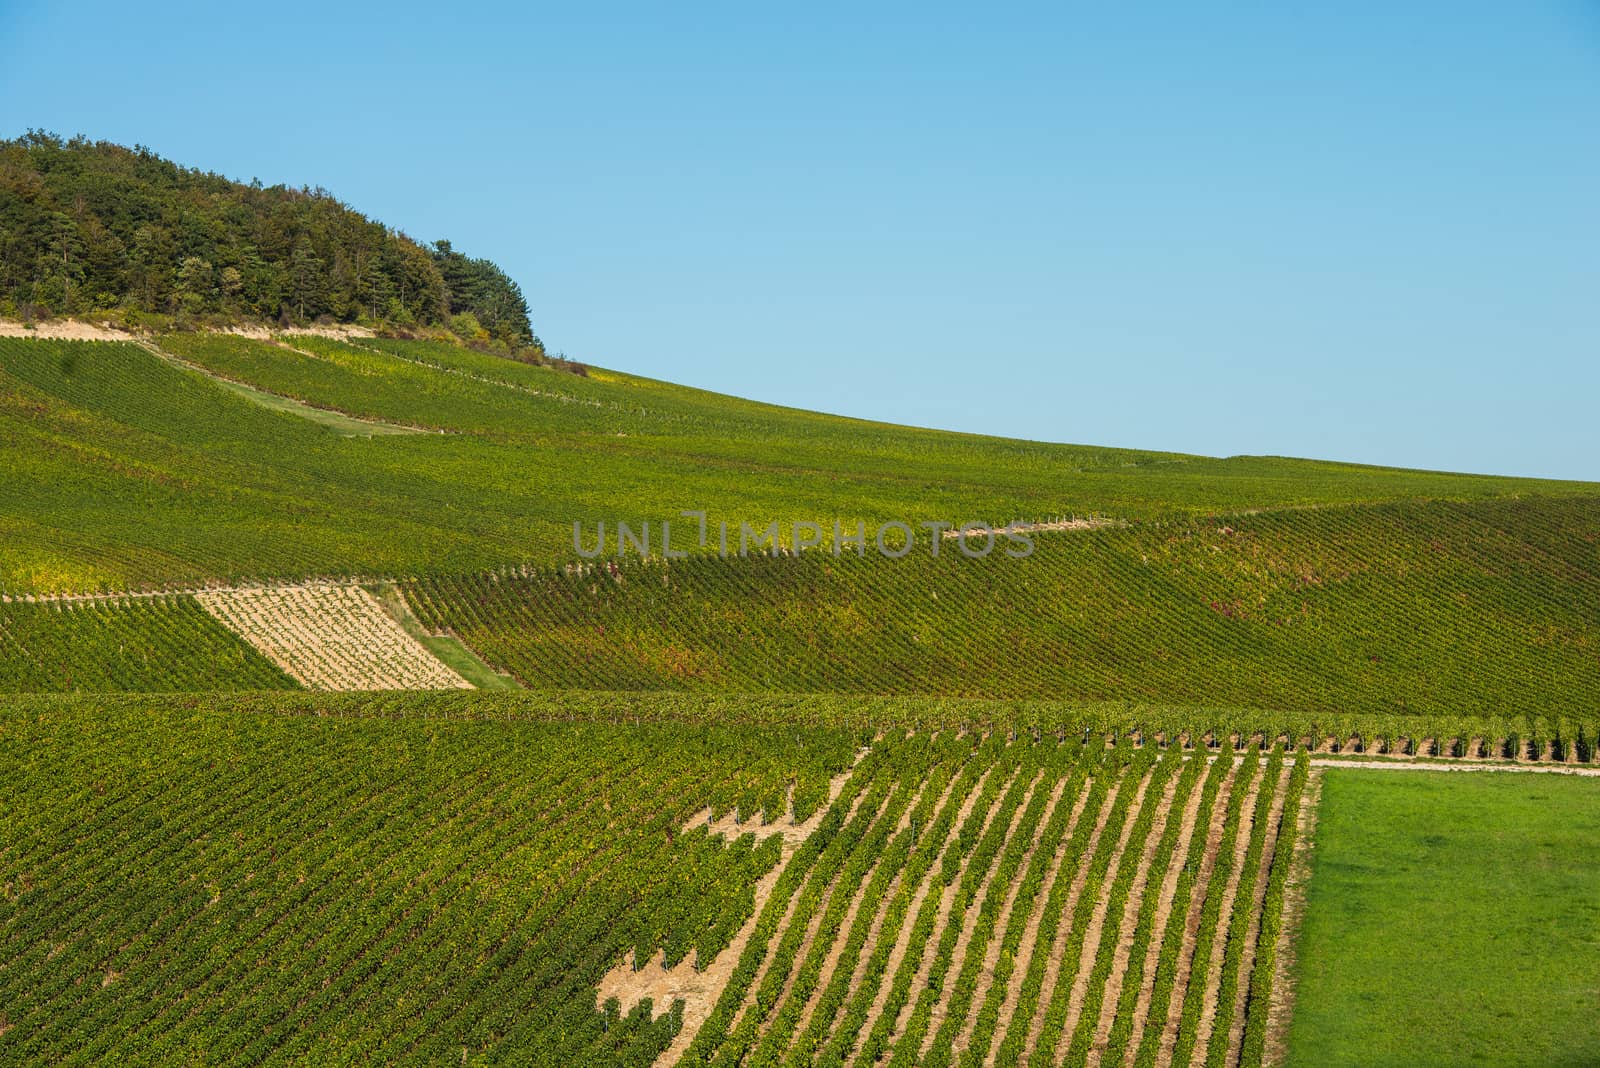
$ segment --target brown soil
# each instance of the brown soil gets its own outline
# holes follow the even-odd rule
[[[939,909],[927,943],[919,949],[920,956],[911,987],[912,992],[926,990],[928,974],[931,970],[933,958],[926,952],[929,947],[937,946],[950,920],[950,915],[953,909],[956,891],[965,875],[971,856],[970,852],[963,860],[950,886],[942,888]],[[900,1035],[909,1016],[914,1010],[916,997],[910,997],[902,1007],[896,1019],[892,1034]],[[996,797],[995,803],[986,815],[979,837],[988,833],[1000,806],[999,802],[1011,785],[1009,780]]]
[[[1156,850],[1165,833],[1178,783],[1178,774],[1172,774],[1159,801],[1146,839],[1118,928],[1119,934],[1113,953],[1113,966],[1107,978],[1104,997],[1088,1057],[1089,1065],[1100,1064],[1115,1019],[1132,953],[1132,946],[1138,917],[1149,889],[1149,880]]]
[[[1237,894],[1254,825],[1254,812],[1262,787],[1275,788],[1276,784],[1264,784],[1265,770],[1263,765],[1258,770],[1245,795],[1240,811],[1232,865],[1221,902],[1221,908],[1215,931],[1211,958],[1208,963],[1200,1014],[1196,1029],[1195,1056],[1203,1056],[1214,1026],[1222,976],[1224,951],[1235,916]]]
[[[870,886],[878,871],[878,865],[884,854],[880,852],[864,875],[849,905],[825,957],[818,978],[795,1027],[794,1034],[802,1034],[810,1023],[824,992],[831,982],[838,967],[839,961],[856,926],[865,890]],[[903,833],[909,826],[912,812],[920,802],[926,780],[919,784],[897,822],[895,833]],[[798,956],[797,965],[804,960],[804,956]],[[863,945],[862,956],[867,952]]]
[[[1040,845],[1043,831],[1053,818],[1070,777],[1064,776],[1057,781],[1033,831],[1033,837],[1006,892],[982,961],[975,985],[972,1007],[958,1031],[954,1046],[958,1053],[970,1046],[977,1021],[978,1010],[989,996],[994,980],[994,975],[1006,934],[1013,920],[1016,899],[1024,880],[1024,876]]]
[[[1117,781],[1108,788],[1089,838],[1081,855],[1082,863],[1075,872],[1061,914],[1063,922],[1059,923],[1046,965],[1041,988],[1043,993],[1028,1024],[1028,1036],[1024,1046],[1024,1062],[1029,1063],[1043,1029],[1050,992],[1055,988],[1067,951],[1064,940],[1068,934],[1069,919],[1074,912],[1087,880],[1090,859],[1094,855],[1119,793],[1125,784]]]
[[[1250,983],[1257,957],[1261,924],[1270,874],[1282,832],[1281,824],[1289,779],[1293,771],[1292,765],[1286,765],[1280,771],[1269,810],[1267,828],[1253,892],[1253,900],[1239,964],[1239,974],[1228,1038],[1226,1064],[1236,1064],[1241,1050]]]
[[[1005,848],[1003,844],[995,853],[968,907],[959,919],[960,927],[950,960],[947,982],[934,1001],[929,1025],[923,1038],[918,1060],[926,1056],[947,1013],[945,998],[964,965],[976,920],[982,903],[991,891],[993,879]],[[1012,821],[1006,829],[1003,841],[1008,842],[1018,833],[1020,823],[1033,796],[1043,780],[1042,772],[1031,782],[1012,816]],[[933,939],[936,946],[942,934]]]
[[[783,1005],[790,999],[801,968],[813,950],[824,919],[844,872],[842,867],[834,876],[818,900],[775,1002],[761,1005],[763,1016],[756,1029],[757,1040],[764,1037],[770,1029],[771,1024]],[[886,797],[883,806],[873,818],[873,824],[880,820],[891,798]],[[871,833],[870,825],[866,833]]]
[[[872,919],[851,975],[848,990],[854,995],[862,985],[867,964],[878,948],[884,923],[889,909],[901,887],[903,870],[897,872],[887,887]],[[832,978],[837,965],[837,957],[848,937],[848,932],[836,943],[837,949],[824,970],[824,974],[797,1030],[802,1032],[815,1013],[816,1003]],[[944,811],[951,798],[951,793],[956,783],[956,776],[952,775],[934,809],[935,814]],[[909,826],[912,810],[909,806],[900,821],[898,830],[904,832]],[[853,923],[854,907],[851,918]]]
[[[1134,1006],[1132,1031],[1135,1036],[1142,1036],[1147,1025],[1161,949],[1162,938],[1170,919],[1178,882],[1188,858],[1198,824],[1199,809],[1203,799],[1204,777],[1196,782],[1183,812],[1178,841],[1174,845],[1171,864],[1162,881],[1152,924],[1152,935],[1145,960],[1140,991]],[[1125,1063],[1131,1067],[1136,1055],[1137,1042],[1129,1042]],[[1218,773],[1213,768],[1206,775]]]
[[[1074,834],[1078,832],[1079,824],[1089,796],[1088,783],[1082,783],[1066,828],[1044,879],[1040,886],[1033,911],[1028,920],[1012,975],[999,1015],[999,1020],[985,1059],[985,1064],[992,1064],[1019,1005],[1022,992],[1021,978],[1026,976],[1031,966],[1033,956],[1037,951],[1038,932],[1044,913],[1044,908],[1053,889]]]
[[[1183,944],[1179,952],[1177,970],[1156,1060],[1158,1068],[1169,1068],[1176,1041],[1182,1003],[1190,980],[1201,918],[1200,914],[1214,869],[1226,823],[1228,795],[1240,763],[1225,752],[1217,759],[1228,760],[1230,766],[1219,788],[1202,854],[1201,869],[1191,888],[1191,897],[1186,906]]]
[[[1137,819],[1147,796],[1150,778],[1148,773],[1139,783],[1131,800],[1108,866],[1103,876],[1088,926],[1070,994],[1063,1033],[1070,1035],[1075,1031],[1086,1000],[1091,975],[1105,932],[1110,907],[1109,892],[1118,876]]]
[[[868,1014],[869,1025],[883,1014],[893,978],[902,966],[908,951],[913,924],[927,895],[935,887],[940,865],[936,863],[930,866],[910,903],[895,944],[887,961],[880,985]],[[951,827],[951,835],[955,834],[969,817],[983,790],[986,781],[992,769],[986,768],[965,799]],[[927,949],[925,945],[918,948],[919,956]],[[988,826],[987,819],[984,828]]]

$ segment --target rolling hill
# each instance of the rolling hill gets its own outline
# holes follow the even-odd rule
[[[1586,908],[1600,690],[1600,486],[1265,457],[1207,457],[988,438],[831,417],[610,372],[517,362],[437,339],[177,331],[99,342],[0,337],[0,835],[0,1060],[21,1063],[404,1063],[666,1065],[1262,1065],[1369,1047],[1443,1065],[1502,1054],[1491,1028],[1440,1027],[1420,1052],[1405,1029],[1491,1001],[1504,1026],[1538,1031],[1530,1064],[1600,1039],[1580,999],[1541,1000],[1551,983],[1596,982]],[[1493,911],[1502,907],[1551,953],[1520,955],[1516,986],[1446,995],[1400,978],[1409,931],[1341,929],[1366,908],[1440,937],[1439,967],[1487,975],[1506,953]],[[1463,805],[1479,835],[1512,836],[1532,809],[1543,829],[1504,848],[1539,876],[1490,896],[1463,873],[1447,895],[1418,871],[1473,872],[1483,839],[1456,831]],[[1025,523],[1030,552],[974,554],[920,524]],[[673,528],[684,554],[616,552],[620,524]],[[918,538],[903,556],[843,536],[898,523]],[[750,554],[719,550],[721,524],[778,533]],[[1363,939],[1359,975],[1329,967],[1345,938]],[[1324,784],[1333,832],[1311,851]],[[1393,835],[1404,879],[1371,854]],[[820,543],[801,547],[795,522],[815,523]],[[1376,1009],[1361,982],[1397,992]],[[604,523],[614,551],[589,552]]]

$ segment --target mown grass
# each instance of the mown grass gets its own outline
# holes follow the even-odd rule
[[[517,689],[521,686],[511,675],[498,673],[456,637],[429,632],[416,618],[399,589],[392,583],[372,584],[369,588],[386,612],[412,637],[418,641],[443,663],[478,689]]]
[[[222,378],[214,378],[218,385],[270,410],[288,413],[326,427],[344,437],[369,437],[399,434],[412,434],[423,432],[416,429],[377,421],[360,419],[335,411],[313,407],[291,398],[284,397]]]
[[[1600,834],[1600,781],[1560,776],[1329,770],[1323,786],[1304,921],[1296,951],[1298,981],[1287,1063],[1308,1068],[1487,1064],[1545,1066],[1594,1064],[1600,1030],[1595,1008],[1600,982],[1600,866],[1594,863],[1594,844]]]

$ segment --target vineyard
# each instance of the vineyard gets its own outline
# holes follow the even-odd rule
[[[533,1050],[550,1063],[647,1063],[667,1038],[667,1021],[611,1020],[594,1008],[594,983],[629,946],[647,953],[662,944],[712,954],[745,919],[751,886],[776,861],[776,848],[676,832],[698,808],[778,811],[789,787],[803,817],[826,799],[828,783],[854,759],[847,732],[518,723],[255,714],[216,698],[112,705],[72,701],[0,708],[0,787],[7,831],[0,855],[0,1060],[6,1063],[173,1063],[202,1050],[213,1061],[327,1060],[332,1052],[367,1062],[460,1060],[464,1050]]]
[[[1036,552],[1026,559],[915,554],[899,560],[813,551],[795,556],[650,561],[416,579],[405,585],[408,599],[427,626],[450,632],[531,687],[931,694],[1108,700],[1414,715],[1566,713],[1593,716],[1600,685],[1600,498],[1498,502],[1431,502],[1304,510],[1035,535]]]
[[[0,693],[83,690],[172,691],[293,689],[297,682],[207,614],[192,596],[163,597],[50,603],[0,603]]]
[[[715,1068],[1300,1065],[1505,1062],[1505,1035],[1525,1031],[1523,1063],[1579,1063],[1594,1046],[1594,793],[1600,765],[1600,485],[1384,469],[1267,457],[1214,458],[956,435],[795,411],[610,372],[519,363],[436,340],[178,334],[132,343],[0,339],[0,882],[0,1063],[495,1063]],[[731,524],[1029,521],[1033,553],[972,558],[935,532],[903,559],[831,545],[720,558],[712,541],[673,558],[579,559],[573,523],[694,528],[685,508]],[[1439,1009],[1438,976],[1464,994]]]
[[[1047,740],[1035,743],[953,736],[878,743],[829,817],[781,869],[761,909],[734,941],[745,948],[720,985],[677,1009],[683,1023],[657,1064],[1260,1064],[1275,946],[1260,939],[1282,906],[1283,869],[1308,765],[1247,747],[1243,759],[1184,757],[1182,751]],[[600,987],[625,986],[638,956],[629,956]],[[701,971],[716,965],[701,955],[676,967]],[[634,1007],[608,997],[605,1010],[613,1015]]]
[[[598,370],[586,378],[426,341],[340,342],[297,335],[280,343],[228,336],[174,334],[155,344],[201,373],[134,344],[0,338],[0,441],[13,465],[0,489],[0,594],[118,592],[307,578],[454,575],[570,560],[573,522],[675,520],[682,509],[702,509],[731,522],[805,519],[822,523],[1048,519],[1076,513],[1140,521],[1278,508],[1431,499],[1505,501],[1513,498],[1595,496],[1594,485],[1393,470],[1266,457],[1213,458],[1005,440],[891,426],[785,409]],[[314,408],[429,432],[359,437],[294,413]],[[220,380],[229,380],[296,404],[257,403]]]
[[[1263,1064],[1292,840],[1311,750],[1413,755],[1449,768],[1458,738],[1524,766],[1563,770],[1580,756],[1569,721],[1527,717],[1519,726],[1480,716],[1429,723],[1437,737],[1383,736],[1407,720],[1035,702],[442,691],[437,693],[10,697],[0,707],[0,800],[7,814],[0,874],[0,1061],[167,1063],[199,1048],[217,1060],[517,1061],[544,1064]]]

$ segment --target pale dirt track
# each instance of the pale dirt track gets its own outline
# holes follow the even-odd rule
[[[143,335],[107,324],[69,319],[42,320],[27,324],[14,320],[0,319],[0,337],[85,341],[131,341]],[[339,325],[271,329],[264,326],[235,327],[215,332],[262,340],[271,340],[286,336],[315,336],[338,340],[374,337],[373,331],[363,327]]]

